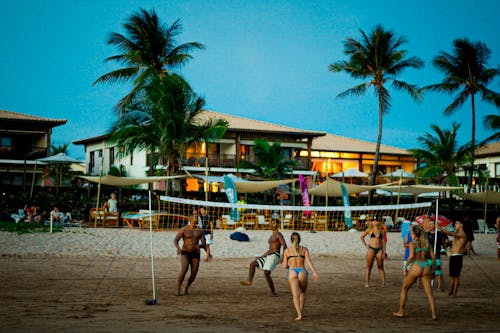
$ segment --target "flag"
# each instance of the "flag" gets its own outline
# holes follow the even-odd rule
[[[352,226],[352,220],[350,206],[349,200],[348,193],[343,182],[340,185],[342,193],[343,204],[345,208],[344,219],[345,219],[345,223],[347,228],[351,228]]]
[[[228,199],[229,203],[238,203],[237,192],[236,187],[232,178],[226,175],[224,175],[224,186],[226,195]],[[235,208],[231,208],[230,212],[230,216],[233,221],[239,221],[240,219],[238,210]]]
[[[302,200],[303,206],[310,206],[310,202],[308,188],[307,183],[306,181],[302,175],[299,175],[300,187]],[[310,217],[312,212],[310,211],[304,211],[304,215],[308,217]]]

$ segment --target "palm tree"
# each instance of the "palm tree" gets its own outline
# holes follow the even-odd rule
[[[133,89],[129,94],[122,98],[117,106],[120,111],[125,107],[143,86],[149,83],[155,75],[171,74],[171,70],[186,63],[192,57],[188,52],[194,49],[203,49],[204,45],[198,42],[190,42],[177,45],[176,37],[182,32],[182,25],[179,19],[170,26],[161,23],[154,10],[148,11],[141,9],[137,12],[132,14],[123,25],[127,35],[112,32],[107,43],[115,46],[123,53],[106,58],[105,62],[117,62],[125,67],[110,72],[99,77],[93,84],[123,82],[133,80]]]
[[[49,176],[54,177],[56,180],[57,187],[56,191],[58,191],[61,184],[62,179],[62,175],[67,175],[71,173],[71,169],[69,164],[50,164],[49,169]],[[65,144],[51,145],[50,148],[51,152],[51,156],[61,153],[67,154],[70,143],[63,143]]]
[[[493,115],[487,115],[484,119],[484,126],[488,128],[497,131],[484,140],[483,141],[482,143],[488,143],[488,142],[500,140],[500,116],[492,114]]]
[[[293,166],[297,164],[294,160],[287,159],[281,150],[281,142],[275,142],[271,145],[268,141],[261,139],[256,139],[252,148],[256,158],[255,164],[245,160],[243,160],[239,163],[238,168],[253,168],[258,176],[268,180],[278,180],[286,178],[287,173],[291,171]]]
[[[487,68],[487,63],[491,56],[491,52],[484,42],[473,42],[464,37],[453,41],[453,53],[449,53],[442,51],[434,58],[433,63],[436,68],[442,72],[445,76],[442,82],[424,87],[422,90],[429,90],[451,94],[458,92],[457,96],[452,103],[445,108],[444,112],[449,115],[462,106],[470,96],[471,102],[471,122],[472,126],[471,141],[471,153],[470,164],[468,168],[468,184],[469,192],[471,187],[474,167],[474,152],[476,144],[475,140],[476,122],[476,116],[475,97],[477,93],[481,93],[482,99],[493,104],[498,98],[499,94],[487,88],[487,86],[495,77],[500,75],[500,70],[496,68]]]
[[[409,150],[410,154],[418,160],[421,164],[416,170],[418,177],[432,180],[444,185],[459,186],[459,182],[456,173],[465,162],[470,154],[470,145],[468,144],[462,146],[458,146],[457,139],[458,132],[460,125],[454,122],[451,129],[442,129],[438,126],[434,124],[430,126],[435,133],[426,132],[424,136],[417,138],[423,147]]]
[[[416,57],[406,58],[407,51],[399,48],[407,41],[404,37],[397,37],[392,31],[383,29],[382,25],[377,25],[369,36],[361,29],[361,41],[351,37],[344,41],[344,53],[349,59],[329,65],[329,70],[334,73],[344,72],[356,79],[368,80],[339,94],[336,98],[343,98],[349,95],[359,96],[364,94],[369,87],[373,87],[378,100],[378,133],[371,184],[375,184],[377,175],[383,124],[383,115],[387,113],[390,107],[391,97],[387,88],[387,82],[391,82],[393,87],[405,91],[416,100],[420,100],[420,94],[415,86],[396,79],[398,75],[407,68],[423,68],[423,61]]]
[[[183,78],[174,74],[167,76],[156,76],[151,83],[140,90],[132,103],[127,106],[122,117],[112,126],[110,142],[120,146],[119,152],[121,156],[130,154],[137,149],[142,149],[151,153],[150,176],[159,161],[165,158],[169,174],[177,172],[180,167],[180,158],[184,156],[187,145],[215,139],[223,136],[228,125],[224,119],[211,119],[205,120],[200,117],[205,101],[194,93],[191,88]]]

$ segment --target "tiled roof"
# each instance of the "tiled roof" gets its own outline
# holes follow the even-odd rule
[[[207,110],[204,110],[200,115],[200,117],[209,118],[221,118],[226,120],[229,124],[229,130],[239,131],[262,132],[273,132],[302,135],[309,136],[320,136],[325,135],[325,132],[313,131],[294,128],[248,118],[226,114]]]
[[[33,122],[37,122],[50,123],[55,125],[59,125],[64,124],[68,121],[65,119],[61,119],[47,118],[30,115],[15,112],[3,110],[0,110],[0,119],[9,120],[26,121]]]
[[[476,157],[494,155],[500,155],[500,141],[499,141],[487,145],[483,147],[476,150]]]
[[[315,138],[313,139],[312,150],[326,151],[347,152],[369,153],[374,154],[376,147],[376,143],[331,134],[327,134],[326,136]],[[380,145],[380,153],[387,154],[391,154],[408,155],[408,151],[404,149],[394,147],[385,145]]]

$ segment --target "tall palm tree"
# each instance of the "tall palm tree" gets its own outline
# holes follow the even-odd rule
[[[105,62],[117,62],[124,67],[102,75],[93,84],[123,82],[133,80],[133,90],[122,99],[117,106],[122,111],[125,106],[145,84],[151,81],[154,75],[161,75],[170,74],[172,69],[184,64],[193,57],[188,53],[194,49],[203,49],[204,45],[198,42],[190,42],[177,45],[176,37],[182,32],[182,23],[177,19],[170,27],[162,23],[154,10],[141,9],[137,12],[132,14],[123,25],[127,35],[112,33],[108,40],[108,44],[115,46],[123,53],[106,58]]]
[[[466,38],[461,38],[453,41],[453,53],[442,51],[434,58],[433,63],[436,68],[442,72],[445,76],[441,83],[426,86],[421,90],[429,90],[451,94],[458,93],[453,102],[445,108],[444,112],[449,115],[460,108],[470,96],[471,104],[471,122],[472,126],[471,139],[471,154],[470,163],[468,167],[468,184],[469,192],[471,187],[474,168],[474,152],[476,144],[476,111],[475,98],[476,94],[480,93],[484,101],[492,103],[497,100],[499,94],[487,88],[487,86],[494,78],[500,75],[500,70],[497,68],[487,68],[487,63],[491,56],[491,51],[484,42],[473,42]]]
[[[431,127],[434,133],[427,132],[422,136],[416,139],[421,143],[422,148],[409,149],[410,154],[420,162],[421,166],[417,168],[416,172],[419,178],[429,179],[443,185],[458,186],[459,184],[456,173],[461,166],[465,163],[470,153],[470,144],[459,146],[457,142],[457,136],[460,125],[454,122],[451,129],[442,129],[437,125],[433,124]]]
[[[378,132],[371,185],[375,184],[378,171],[378,165],[383,125],[383,115],[387,113],[390,107],[391,97],[386,84],[391,81],[393,87],[405,91],[417,101],[421,98],[416,86],[397,79],[398,75],[407,68],[423,68],[423,61],[417,57],[406,58],[407,51],[400,48],[407,40],[403,37],[398,37],[390,30],[385,30],[381,25],[377,25],[369,35],[360,29],[361,39],[349,38],[344,41],[344,54],[349,58],[329,65],[329,70],[334,73],[344,72],[356,79],[368,80],[339,94],[336,98],[343,98],[349,95],[359,96],[364,94],[368,88],[373,87],[378,100]]]
[[[174,74],[167,76],[156,76],[150,84],[142,88],[132,102],[126,108],[121,118],[116,121],[112,128],[110,141],[120,146],[119,152],[121,156],[130,154],[137,149],[143,149],[151,153],[150,175],[152,174],[155,166],[161,159],[165,159],[170,174],[179,170],[181,157],[185,154],[186,147],[190,144],[214,139],[222,136],[227,128],[227,122],[222,119],[212,119],[204,120],[200,117],[205,101],[194,93],[191,88],[183,78]]]

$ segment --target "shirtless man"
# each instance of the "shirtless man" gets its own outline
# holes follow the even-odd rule
[[[271,277],[271,272],[273,271],[277,264],[282,262],[282,259],[280,253],[282,246],[284,251],[287,247],[287,246],[282,234],[278,230],[278,224],[276,220],[272,224],[273,232],[269,239],[269,249],[263,254],[250,263],[248,279],[244,281],[240,281],[241,284],[245,286],[251,286],[253,278],[257,267],[264,271],[264,275],[273,295],[276,295],[273,281]]]
[[[184,295],[188,295],[188,290],[195,279],[199,268],[200,256],[200,247],[199,243],[201,242],[201,246],[205,246],[205,238],[202,230],[197,229],[198,220],[197,216],[194,215],[190,217],[188,225],[180,230],[174,240],[174,244],[177,249],[177,253],[181,255],[181,271],[178,277],[177,290],[177,295],[181,297],[181,287],[188,269],[190,268],[190,275],[184,290]],[[179,240],[183,240],[182,250],[179,245]]]
[[[449,264],[450,289],[449,296],[456,297],[459,285],[459,277],[461,272],[466,241],[466,235],[463,229],[463,223],[460,221],[455,221],[455,228],[456,232],[450,232],[446,230],[439,226],[439,229],[446,235],[452,236],[454,237]]]

